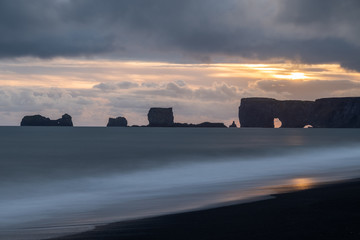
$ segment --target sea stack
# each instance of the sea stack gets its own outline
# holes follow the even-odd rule
[[[149,127],[170,127],[174,126],[174,119],[173,112],[172,108],[151,108],[148,113],[148,115]]]
[[[62,118],[56,120],[52,120],[46,117],[39,115],[27,116],[23,117],[23,118],[20,125],[23,126],[63,126],[72,127],[73,125],[72,118],[70,115],[66,114],[65,113],[62,117]]]
[[[237,128],[237,126],[234,120],[231,125],[230,124],[229,128]]]
[[[127,127],[128,125],[127,119],[124,117],[119,117],[115,118],[109,118],[108,122],[107,127]]]

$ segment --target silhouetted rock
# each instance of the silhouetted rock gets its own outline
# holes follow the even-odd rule
[[[317,128],[331,128],[335,127],[340,128],[356,128],[360,127],[360,98],[329,98],[319,99],[315,101],[305,101],[291,100],[281,101],[269,98],[245,98],[241,100],[241,104],[239,108],[239,118],[241,127],[257,127],[274,128],[274,118],[278,118],[282,123],[282,128],[302,128],[307,125],[310,125]]]
[[[174,123],[173,127],[195,127],[196,125],[195,124],[181,123]]]
[[[197,124],[196,127],[211,128],[227,128],[224,123],[216,123],[206,122],[202,122],[204,123]]]
[[[195,124],[189,123],[191,124],[185,123],[174,123],[173,127],[192,128],[228,128],[223,124],[225,123],[216,123],[204,122],[199,124]]]
[[[44,117],[40,115],[27,116],[23,117],[23,118],[20,125],[23,126],[73,126],[72,119],[70,115],[66,114],[65,113],[62,117],[62,118],[55,120],[51,120],[48,118]]]
[[[173,112],[172,108],[151,108],[148,113],[149,127],[171,127],[202,128],[226,128],[226,126],[222,123],[214,123],[206,122],[199,124],[178,123],[174,123],[174,119]]]
[[[126,127],[128,126],[127,119],[124,117],[119,117],[115,118],[109,118],[108,122],[107,127]]]
[[[231,125],[230,124],[229,128],[237,128],[237,126],[234,120]]]
[[[311,125],[316,128],[324,127],[331,128],[360,128],[360,97],[353,97],[351,98],[325,98],[316,100],[311,112],[312,120],[310,124]]]
[[[151,108],[148,113],[148,115],[149,127],[172,127],[174,124],[174,118],[172,108]]]

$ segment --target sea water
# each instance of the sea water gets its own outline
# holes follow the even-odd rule
[[[273,186],[292,187],[302,189],[318,182],[360,177],[360,129],[240,129],[152,128],[126,128],[76,127],[72,128],[52,127],[0,127],[0,239],[23,240],[42,239],[90,229],[94,226],[116,221],[183,211],[257,197],[272,193]]]

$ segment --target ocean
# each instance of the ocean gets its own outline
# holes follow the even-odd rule
[[[254,200],[278,191],[307,188],[318,183],[360,177],[360,129],[220,129],[198,128],[116,128],[94,127],[0,127],[0,240],[21,240],[43,239],[91,229],[96,225],[117,221],[210,207],[223,204]]]

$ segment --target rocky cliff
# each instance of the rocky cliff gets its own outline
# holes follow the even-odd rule
[[[354,97],[350,98],[328,98],[320,99],[316,100],[313,107],[311,112],[312,120],[310,125],[314,127],[345,128],[360,128],[360,97]]]
[[[119,117],[115,118],[109,118],[108,122],[107,127],[127,127],[128,125],[127,119],[124,117]]]
[[[27,116],[23,117],[23,118],[20,125],[23,126],[73,126],[72,119],[71,115],[65,114],[62,117],[62,118],[56,120],[52,120],[43,116],[39,115]]]
[[[148,113],[148,115],[149,127],[172,127],[174,124],[174,119],[173,112],[172,108],[151,108]]]
[[[278,118],[282,123],[282,128],[301,128],[307,125],[311,125],[317,128],[355,128],[360,127],[360,97],[358,98],[329,98],[319,99],[315,101],[305,101],[291,100],[281,101],[269,98],[245,98],[241,100],[241,104],[239,108],[239,118],[241,127],[255,127],[274,128],[274,118]]]

